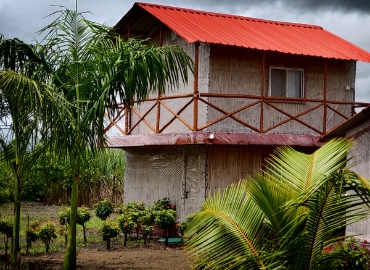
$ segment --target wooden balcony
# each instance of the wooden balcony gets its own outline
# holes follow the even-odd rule
[[[173,125],[175,120],[182,125],[181,132],[202,131],[212,131],[212,127],[226,119],[230,119],[236,122],[241,126],[246,128],[255,133],[265,133],[274,132],[283,125],[289,123],[298,123],[316,135],[324,135],[335,126],[342,123],[355,114],[355,108],[367,107],[370,103],[327,100],[328,99],[288,98],[233,94],[189,93],[189,94],[162,96],[147,99],[145,102],[150,103],[150,106],[146,106],[145,110],[137,108],[136,104],[129,106],[119,105],[119,113],[112,118],[107,115],[109,119],[109,123],[106,127],[106,132],[114,126],[124,135],[131,135],[136,128],[140,125],[145,125],[153,134],[162,133],[166,133],[166,129]],[[220,116],[205,121],[201,118],[205,115],[199,115],[199,106],[206,106],[216,112]],[[226,102],[231,99],[237,99],[245,103],[241,106],[226,110],[217,104],[221,102],[213,102],[216,100]],[[293,113],[289,110],[281,108],[280,104],[304,104],[310,106],[300,106],[303,108],[297,113]],[[253,110],[255,117],[253,123],[244,119],[240,116],[248,110]],[[328,112],[339,119],[333,124],[328,125]],[[280,120],[270,124],[267,120],[275,115],[281,115]],[[171,100],[176,100],[177,104],[182,104],[177,109],[167,103]],[[185,117],[181,114],[189,108],[192,112],[192,117]],[[308,121],[302,120],[302,116],[308,116],[315,121],[315,125]],[[350,113],[345,113],[340,109],[345,106],[350,108]],[[148,117],[149,114],[156,115],[155,119]],[[295,129],[284,133],[296,133]],[[167,115],[165,121],[163,115]],[[268,109],[269,115],[265,114]]]

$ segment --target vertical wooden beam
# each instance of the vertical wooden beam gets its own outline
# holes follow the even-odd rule
[[[125,135],[128,135],[129,131],[131,127],[131,123],[132,113],[129,106],[126,103],[125,106]],[[129,40],[131,37],[131,20],[128,24],[128,31],[127,35],[128,35],[127,39]],[[131,100],[131,97],[130,98]]]
[[[323,125],[323,134],[326,134],[327,122],[327,61],[325,58],[324,63],[324,94],[323,92],[324,98],[323,96],[324,102],[324,108]]]
[[[155,127],[156,133],[159,133],[160,127],[160,103],[161,95],[160,90],[161,92],[160,88],[158,91],[157,102],[157,107],[156,124],[156,129]],[[162,47],[163,45],[163,25],[161,22],[160,30],[159,43],[159,47]]]
[[[128,135],[129,127],[129,108],[126,102],[125,107],[125,135]]]
[[[194,43],[195,49],[194,69],[194,104],[193,123],[193,131],[197,131],[198,129],[198,104],[199,92],[198,88],[199,66],[199,46],[200,46],[199,42],[195,42],[197,43]]]
[[[261,93],[260,118],[260,133],[263,133],[264,123],[264,104],[265,86],[265,52],[263,52],[262,59],[261,79]]]

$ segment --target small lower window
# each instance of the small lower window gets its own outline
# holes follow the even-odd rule
[[[303,69],[296,69],[280,68],[270,67],[270,91],[269,95],[276,97],[286,97],[303,98]]]

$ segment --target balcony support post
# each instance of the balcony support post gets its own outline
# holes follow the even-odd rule
[[[193,117],[193,131],[197,131],[198,129],[198,106],[199,92],[198,88],[199,66],[199,46],[200,46],[199,42],[195,42],[197,43],[194,43],[195,50],[194,69],[194,95],[193,100],[194,98]]]
[[[161,102],[160,104],[161,96],[161,91],[165,90],[163,89],[158,89],[157,103],[156,120],[156,125],[155,129],[156,133],[159,133],[160,128],[160,124],[161,108]],[[162,22],[160,27],[159,42],[159,47],[162,47],[163,45],[163,25]]]
[[[324,63],[324,101],[324,108],[323,125],[323,134],[326,134],[327,124],[327,61],[325,58]]]
[[[263,52],[262,59],[261,78],[261,94],[260,113],[260,127],[259,132],[262,133],[263,133],[264,123],[264,104],[265,86],[265,52]]]

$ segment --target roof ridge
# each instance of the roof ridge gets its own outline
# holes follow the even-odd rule
[[[136,5],[141,6],[145,6],[156,7],[160,8],[167,9],[182,11],[186,12],[195,13],[217,17],[221,17],[238,19],[242,20],[255,22],[262,23],[277,24],[275,25],[289,26],[306,28],[319,29],[323,29],[322,27],[318,25],[289,22],[281,21],[270,20],[258,18],[249,17],[238,15],[229,14],[205,11],[192,9],[173,6],[164,5],[152,3],[139,2],[135,2]]]

